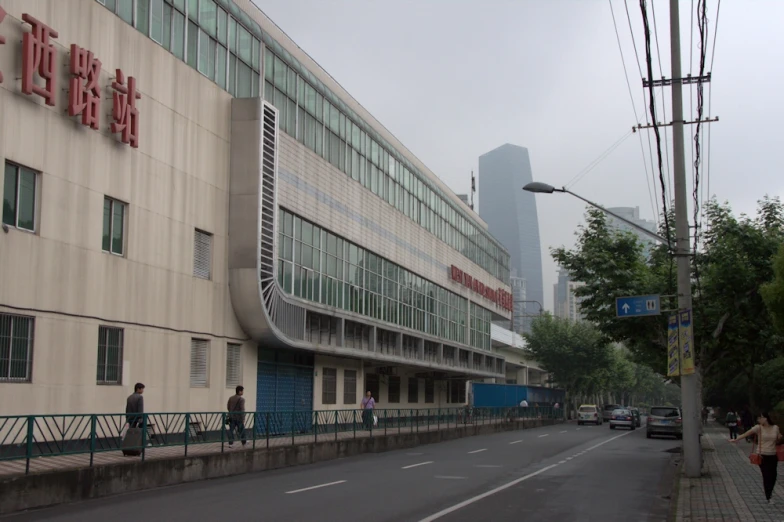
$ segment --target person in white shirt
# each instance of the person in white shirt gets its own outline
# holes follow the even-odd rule
[[[771,499],[777,478],[777,470],[778,462],[776,446],[782,442],[782,435],[777,425],[774,424],[768,413],[762,413],[758,418],[758,424],[753,427],[746,432],[740,435],[738,439],[730,439],[730,443],[737,443],[739,439],[753,436],[757,439],[752,452],[761,454],[761,461],[760,466],[763,479],[764,492],[768,503],[773,504]]]
[[[519,406],[523,408],[527,408],[528,407],[528,403],[525,399],[520,402]]]

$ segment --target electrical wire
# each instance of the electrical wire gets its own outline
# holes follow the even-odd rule
[[[664,79],[663,66],[662,68],[661,55],[658,37],[658,31],[655,12],[655,2],[651,2],[651,6],[654,25],[654,31],[660,76]],[[664,127],[665,145],[666,164],[667,172],[667,180],[672,180],[670,166],[668,127]],[[664,121],[666,122],[667,118],[666,113],[666,97],[664,94],[664,84],[661,88],[662,96],[662,108]],[[671,191],[668,195],[668,200],[672,200],[672,194]]]
[[[704,88],[702,78],[704,74],[708,39],[707,0],[697,0],[697,12],[699,36],[699,68],[697,82],[697,117],[696,130],[694,136],[694,149],[695,153],[694,168],[694,186],[693,190],[694,208],[694,223],[695,227],[692,256],[692,261],[698,299],[697,304],[698,313],[703,316],[703,308],[698,253],[701,231],[700,204],[700,193],[699,189],[701,156],[702,150],[700,141],[701,123],[704,105]]]
[[[586,175],[608,157],[629,137],[635,132],[630,130],[629,130],[596,158],[592,161],[569,181],[564,187],[568,188],[575,186]]]
[[[659,213],[655,204],[655,183],[654,183],[652,192],[650,180],[653,176],[653,170],[652,149],[649,136],[649,148],[651,160],[651,171],[649,175],[646,159],[645,151],[641,133],[637,133],[639,138],[647,188],[651,205],[651,209],[658,226],[659,222]],[[641,121],[636,108],[623,52],[618,30],[617,23],[612,4],[612,0],[608,0],[614,26],[616,37],[621,58],[629,95],[635,118],[636,123],[640,124]],[[636,44],[635,46],[635,55],[636,53]],[[632,38],[634,43],[633,33]]]
[[[666,236],[668,247],[672,252],[669,217],[668,215],[666,193],[666,186],[663,169],[663,160],[661,148],[661,137],[658,126],[656,116],[656,107],[654,95],[651,49],[651,42],[650,27],[647,13],[646,0],[640,0],[640,6],[642,14],[644,29],[647,72],[649,80],[648,84],[649,96],[649,109],[651,113],[652,125],[655,135],[657,150],[659,182],[661,183],[663,211]],[[668,281],[671,286],[672,281],[672,277]],[[672,273],[672,262],[670,270]]]
[[[708,124],[707,131],[707,144],[706,165],[705,174],[704,172],[706,191],[706,199],[709,200],[712,198],[710,190],[711,158],[710,150],[711,152],[711,126]],[[713,42],[711,54],[710,72],[713,73],[718,25],[719,19],[721,0],[718,0],[717,5],[716,16],[713,35]],[[712,118],[712,84],[709,84],[708,109],[708,116]]]

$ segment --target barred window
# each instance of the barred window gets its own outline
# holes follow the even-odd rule
[[[122,384],[122,373],[123,341],[124,333],[123,329],[103,326],[99,326],[98,352],[97,367],[97,384]]]
[[[333,368],[323,368],[322,385],[322,404],[336,404],[337,384],[337,370]]]
[[[191,346],[190,373],[190,387],[209,387],[208,373],[209,367],[209,341],[202,339],[191,339]]]
[[[410,377],[408,380],[408,403],[418,403],[419,397],[419,379],[415,377]]]
[[[355,404],[357,401],[357,372],[354,370],[344,370],[344,391],[343,404]]]
[[[388,397],[388,403],[400,403],[400,392],[401,382],[399,376],[389,376]]]
[[[425,380],[425,403],[434,403],[434,379],[430,378]]]
[[[31,382],[32,359],[34,328],[34,318],[30,317],[7,314],[0,314],[0,382]]]
[[[234,388],[241,384],[241,344],[227,343],[226,360],[226,388]]]

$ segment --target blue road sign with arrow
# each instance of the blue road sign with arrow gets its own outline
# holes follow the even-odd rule
[[[638,296],[620,297],[616,298],[616,313],[617,317],[634,317],[658,315],[661,313],[660,306],[660,295],[645,295],[643,296]]]

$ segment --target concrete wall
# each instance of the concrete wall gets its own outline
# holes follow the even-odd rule
[[[464,437],[524,429],[553,424],[553,420],[531,420],[482,425],[471,425],[437,431],[372,437],[340,441],[331,441],[251,451],[231,452],[196,457],[141,461],[136,459],[132,462],[114,465],[38,474],[0,479],[0,515],[30,509],[179,484],[314,463],[353,456],[365,453],[373,453],[402,449]]]
[[[4,414],[70,412],[121,411],[135,381],[147,384],[146,404],[147,410],[221,410],[225,402],[225,342],[242,342],[246,337],[237,324],[229,300],[226,273],[228,154],[230,95],[94,1],[2,0],[8,15],[0,27],[7,43],[0,46],[0,69],[6,77],[0,88],[0,161],[12,161],[40,172],[38,225],[35,234],[15,229],[0,235],[0,304],[33,309],[25,314],[36,316],[32,384],[0,384]],[[46,107],[40,97],[21,94],[21,38],[30,27],[19,20],[25,11],[59,31],[57,50],[59,90],[56,107]],[[91,130],[66,115],[68,46],[73,42],[93,51],[103,64],[100,82],[103,98],[100,131]],[[109,132],[112,78],[116,67],[139,80],[140,144],[138,150],[122,144]],[[98,325],[125,327],[123,386],[96,386]],[[103,200],[105,195],[127,203],[125,255],[111,255],[101,250]],[[209,389],[189,389],[190,337],[211,339]],[[212,281],[192,277],[194,227],[213,233]],[[246,342],[242,348],[248,397],[255,397],[255,345]],[[179,333],[155,327],[189,330],[203,334]],[[69,317],[34,310],[49,310],[76,315]],[[0,306],[0,313],[14,311]]]

